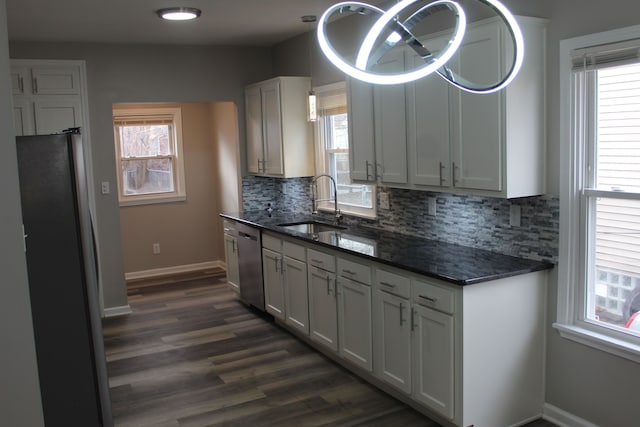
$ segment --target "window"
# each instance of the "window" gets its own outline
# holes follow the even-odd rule
[[[170,202],[186,200],[182,148],[181,110],[177,108],[147,108],[143,109],[113,109],[115,149],[117,162],[119,199],[121,205],[129,205]]]
[[[634,314],[640,311],[640,55],[640,27],[567,40],[561,43],[561,53],[564,63],[561,70],[561,99],[569,100],[561,117],[561,145],[564,149],[561,158],[561,238],[559,273],[559,302],[557,327],[564,336],[640,362],[640,326],[634,322]]]
[[[375,217],[375,186],[351,182],[349,171],[349,155],[348,122],[346,95],[346,86],[344,82],[333,84],[314,89],[318,98],[318,108],[319,118],[316,124],[316,173],[321,174],[325,173],[331,175],[336,180],[338,204],[339,209],[344,213],[367,217]],[[333,211],[331,184],[330,179],[319,179],[318,184],[318,199],[323,200],[318,203],[319,209]]]

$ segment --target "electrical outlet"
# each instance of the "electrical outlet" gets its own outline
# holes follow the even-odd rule
[[[152,246],[153,254],[160,254],[160,244],[158,243],[154,243]]]
[[[513,204],[511,205],[510,206],[510,214],[509,225],[512,227],[520,227],[521,223],[521,207],[522,206]]]
[[[379,195],[379,204],[381,209],[385,209],[388,210],[390,209],[389,194],[388,192],[380,192]]]
[[[110,194],[110,185],[108,181],[103,181],[101,184],[101,192],[103,195]]]
[[[428,200],[428,215],[432,216],[436,216],[436,198],[434,197],[429,197]]]

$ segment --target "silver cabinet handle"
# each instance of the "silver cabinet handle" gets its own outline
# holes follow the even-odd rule
[[[370,166],[373,166],[372,162],[371,164],[368,160],[366,162],[365,160],[366,172],[366,180],[368,181],[372,181],[373,176],[369,171]]]
[[[276,272],[280,271],[278,269],[278,261],[279,261],[278,257],[276,257],[274,258],[275,264],[275,272]]]
[[[346,274],[353,275],[354,275],[357,273],[355,272],[347,269],[343,269],[342,272]]]
[[[323,264],[323,260],[313,259],[311,259],[312,264],[313,263],[322,265]]]
[[[38,93],[38,89],[37,78],[34,77],[33,80],[33,91],[36,95]]]
[[[437,298],[421,295],[418,295],[419,298],[425,300],[429,303],[431,304],[435,304],[438,300]]]
[[[410,314],[411,330],[412,331],[416,330],[415,329],[415,309],[411,308]]]
[[[453,183],[454,187],[455,186],[459,183],[458,175],[456,172],[458,169],[458,167],[455,162],[452,162]]]
[[[400,302],[399,310],[400,312],[400,326],[402,326],[405,320],[404,321],[403,315],[404,307],[402,302]]]
[[[444,186],[445,179],[444,179],[443,175],[443,171],[445,167],[442,162],[439,162],[439,184],[440,186]]]
[[[384,286],[392,288],[394,288],[398,285],[390,283],[384,281],[380,281],[379,283]]]
[[[327,288],[327,295],[330,295],[331,291],[330,293],[330,276],[328,275],[326,276]]]

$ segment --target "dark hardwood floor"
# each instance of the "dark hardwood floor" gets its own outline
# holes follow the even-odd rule
[[[434,427],[438,424],[365,382],[304,344],[276,325],[240,303],[226,285],[223,273],[213,273],[202,277],[190,276],[175,279],[138,282],[129,286],[129,300],[133,314],[104,320],[104,332],[111,396],[116,426],[381,426]],[[554,425],[544,421],[536,421],[528,427],[548,427]]]

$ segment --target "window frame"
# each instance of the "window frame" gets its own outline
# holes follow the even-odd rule
[[[119,206],[129,206],[178,202],[186,200],[186,191],[183,146],[181,108],[157,107],[150,106],[142,108],[129,108],[113,107],[113,124],[116,165],[116,173],[118,192]],[[136,118],[152,121],[160,116],[172,118],[172,133],[173,154],[169,156],[162,155],[157,157],[172,157],[174,191],[170,192],[153,193],[136,195],[124,195],[122,179],[122,161],[126,159],[121,156],[120,142],[117,121],[129,118]]]
[[[588,239],[595,239],[588,231],[594,222],[586,218],[590,211],[587,206],[598,197],[627,198],[640,199],[640,194],[602,190],[588,187],[593,181],[593,170],[589,170],[588,163],[594,161],[595,151],[595,101],[583,97],[577,106],[576,95],[586,95],[574,87],[572,52],[583,49],[599,50],[598,46],[609,45],[635,39],[640,43],[640,25],[567,39],[560,42],[560,199],[560,242],[559,246],[557,319],[553,324],[562,337],[640,363],[640,338],[606,326],[603,322],[596,322],[586,319],[586,298],[589,261]],[[586,80],[583,84],[595,86],[595,81]]]
[[[349,152],[349,149],[342,149],[326,150],[325,147],[322,113],[322,109],[318,108],[318,120],[314,122],[315,157],[316,161],[315,167],[316,175],[332,172],[327,168],[327,155],[328,151],[337,153],[342,152]],[[342,214],[370,219],[374,219],[377,217],[376,186],[371,184],[361,184],[370,187],[372,195],[372,208],[365,208],[343,203],[338,198],[338,206]],[[318,98],[318,105],[321,105],[321,98],[324,94],[341,91],[345,94],[345,102],[347,98],[346,93],[347,89],[345,80],[340,82],[314,87],[313,90]],[[328,199],[332,192],[329,179],[322,179],[318,181],[318,199]],[[320,211],[333,213],[334,209],[334,203],[326,201],[319,201],[316,209]],[[347,123],[349,123],[348,112],[347,114]],[[345,103],[345,112],[348,109]]]

